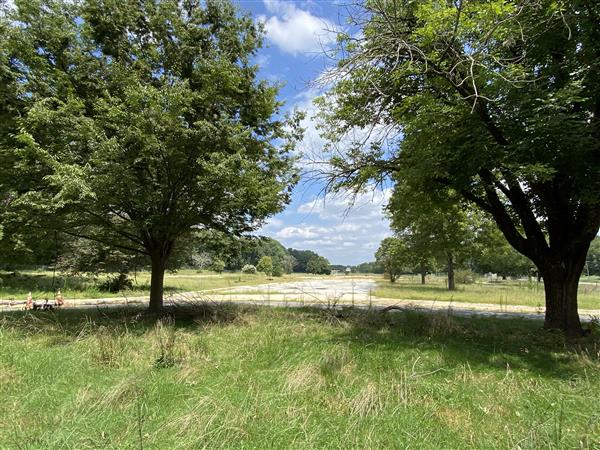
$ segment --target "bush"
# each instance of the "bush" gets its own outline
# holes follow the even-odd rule
[[[283,274],[283,268],[279,266],[274,266],[272,270],[272,275],[276,277],[281,277]]]
[[[257,270],[255,266],[250,264],[247,264],[243,266],[241,270],[243,274],[256,274],[257,272]]]
[[[455,272],[455,279],[456,283],[463,284],[471,284],[475,282],[476,277],[475,273],[470,270],[459,270]]]
[[[273,269],[273,265],[272,258],[269,256],[264,256],[260,258],[260,259],[257,266],[257,271],[265,273],[265,275],[270,276],[272,275]]]
[[[124,290],[133,288],[133,282],[126,273],[120,273],[116,276],[111,276],[105,281],[98,286],[101,291],[107,291],[112,293],[119,292]]]
[[[220,274],[222,273],[225,267],[225,262],[219,259],[214,259],[210,267],[211,270]]]

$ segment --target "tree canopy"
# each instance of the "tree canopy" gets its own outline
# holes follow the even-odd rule
[[[328,259],[322,256],[317,255],[310,258],[308,261],[306,268],[306,272],[313,274],[317,274],[330,275],[331,271],[330,263]]]
[[[366,0],[354,12],[351,21],[361,32],[340,36],[339,69],[329,74],[335,85],[321,101],[324,135],[331,141],[334,186],[361,189],[373,181],[404,180],[418,190],[435,192],[451,189],[491,216],[511,246],[534,262],[543,275],[546,289],[546,328],[560,328],[573,335],[582,332],[577,312],[577,286],[587,251],[600,226],[600,3],[585,0],[566,1],[540,0],[465,2]],[[351,146],[341,153],[336,146],[340,141]]]
[[[377,264],[382,267],[392,283],[395,282],[399,275],[408,268],[411,262],[411,255],[406,243],[403,239],[396,237],[390,237],[383,239],[375,254]]]
[[[21,204],[37,208],[37,214],[61,218],[61,231],[150,256],[153,265],[150,309],[161,309],[163,272],[177,240],[194,229],[218,229],[234,235],[257,229],[266,217],[280,211],[289,200],[290,190],[297,180],[290,151],[299,137],[298,118],[287,120],[279,119],[281,103],[276,99],[278,87],[257,78],[258,67],[250,62],[262,42],[262,28],[249,17],[240,14],[229,1],[144,1],[86,0],[81,2],[38,0],[21,0],[2,24],[0,74],[10,87],[0,92],[16,112],[16,137],[8,139],[4,127],[0,128],[2,155],[32,164],[39,184],[18,197]],[[2,195],[7,199],[22,192],[2,185]],[[40,220],[41,227],[51,222]]]

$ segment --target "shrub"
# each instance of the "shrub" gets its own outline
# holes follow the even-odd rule
[[[272,258],[269,256],[264,256],[262,257],[261,257],[257,265],[257,271],[262,272],[269,276],[272,274],[273,270],[273,265]]]
[[[219,259],[214,259],[210,267],[211,270],[220,274],[222,273],[225,267],[225,262]]]
[[[98,286],[101,291],[107,291],[112,293],[119,292],[124,290],[133,288],[133,282],[126,273],[120,273],[116,276],[109,276],[109,278]]]
[[[257,270],[255,266],[250,264],[247,264],[243,266],[241,270],[243,274],[256,274],[257,272]]]
[[[456,283],[463,284],[471,284],[475,282],[476,277],[475,273],[470,270],[459,270],[455,272],[455,279]]]
[[[276,277],[281,277],[283,274],[283,268],[277,265],[273,267],[272,271],[272,275]]]

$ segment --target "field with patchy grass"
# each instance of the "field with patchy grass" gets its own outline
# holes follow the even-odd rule
[[[76,275],[55,274],[49,271],[20,271],[15,274],[0,271],[0,300],[24,300],[30,290],[35,300],[53,299],[55,290],[60,289],[64,296],[68,299],[123,297],[131,297],[148,295],[150,288],[150,273],[146,270],[131,275],[133,282],[133,288],[119,292],[110,292],[99,287],[106,280],[106,276],[95,277],[83,275]],[[242,285],[258,285],[275,281],[280,282],[295,280],[302,278],[303,274],[295,274],[272,278],[261,274],[225,273],[220,274],[190,270],[182,270],[165,274],[165,294],[226,288],[232,288]]]
[[[600,340],[593,335],[578,343],[566,343],[561,336],[540,330],[537,321],[489,319],[461,319],[441,314],[344,312],[335,314],[327,311],[197,305],[194,309],[177,309],[161,321],[133,310],[109,310],[103,313],[67,310],[54,313],[5,313],[0,319],[0,448],[58,449],[125,448],[433,448],[456,449],[473,448],[598,448],[600,444]]]
[[[470,284],[457,284],[456,291],[448,291],[445,277],[428,276],[426,285],[421,285],[417,276],[402,276],[394,283],[381,279],[377,282],[377,287],[372,294],[377,297],[397,299],[424,300],[472,303],[484,303],[498,305],[523,305],[543,308],[545,304],[543,283],[523,281],[517,281],[507,280],[490,283],[480,281]],[[600,283],[590,282],[580,284],[578,296],[578,306],[583,309],[600,309]]]

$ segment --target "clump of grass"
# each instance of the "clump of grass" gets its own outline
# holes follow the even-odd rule
[[[322,373],[322,367],[320,368],[309,364],[305,364],[292,370],[286,375],[285,392],[318,391],[325,387],[326,381]]]
[[[328,379],[333,379],[343,372],[343,370],[349,366],[352,361],[352,357],[349,351],[345,348],[341,346],[335,346],[322,353],[319,362],[319,369],[321,374]]]
[[[384,398],[380,390],[376,384],[372,382],[368,382],[367,385],[362,388],[355,398],[353,398],[351,402],[350,413],[354,416],[364,417],[370,414],[377,415],[384,407]]]
[[[169,318],[157,320],[154,333],[159,353],[153,365],[158,368],[166,368],[174,366],[181,358],[181,352],[177,345],[177,335],[176,330],[173,326],[173,320]]]
[[[124,355],[126,351],[126,344],[123,337],[113,329],[104,325],[100,325],[94,333],[94,339],[96,342],[92,356],[93,360],[99,365],[113,367],[118,367],[124,359]]]
[[[464,331],[463,327],[459,324],[455,318],[446,312],[444,313],[434,313],[424,316],[426,319],[426,330],[429,336],[446,336],[458,334]]]

